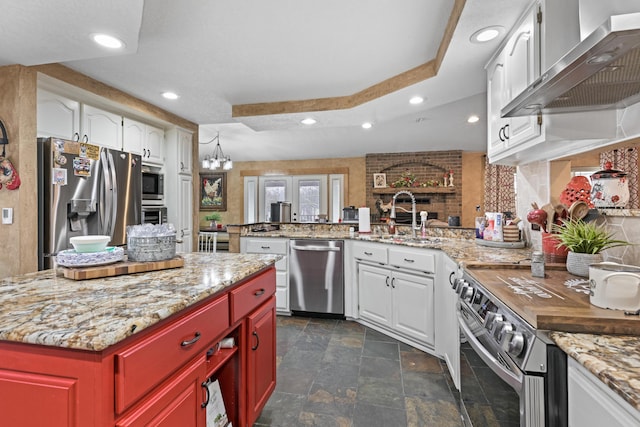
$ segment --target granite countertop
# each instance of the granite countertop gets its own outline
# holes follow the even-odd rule
[[[634,336],[622,336],[581,334],[557,332],[551,332],[550,337],[563,351],[582,365],[602,381],[610,388],[640,412],[640,337]]]
[[[281,257],[276,255],[238,254],[219,253],[213,254],[192,253],[183,255],[185,267],[98,279],[75,281],[57,275],[55,270],[47,270],[0,280],[0,340],[37,344],[91,351],[101,351],[179,311],[210,296],[275,263]]]

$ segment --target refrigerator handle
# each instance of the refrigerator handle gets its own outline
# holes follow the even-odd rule
[[[116,170],[112,152],[109,152],[109,159],[110,165],[109,170],[111,174],[112,185],[111,198],[111,204],[112,208],[110,221],[109,236],[113,236],[115,231],[116,219],[118,206],[117,205],[118,198]]]
[[[107,196],[112,187],[111,182],[111,177],[109,171],[109,163],[107,157],[106,150],[102,148],[100,157],[102,165],[102,172],[104,179],[104,185],[102,194],[100,196],[103,208],[104,214],[101,225],[103,234],[107,234],[111,219],[111,197]]]

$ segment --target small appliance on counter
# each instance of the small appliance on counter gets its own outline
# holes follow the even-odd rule
[[[359,219],[359,213],[358,209],[354,206],[351,206],[343,208],[343,216],[342,221],[348,223],[358,223]]]
[[[291,203],[284,201],[279,201],[271,204],[271,222],[276,222],[291,223]]]

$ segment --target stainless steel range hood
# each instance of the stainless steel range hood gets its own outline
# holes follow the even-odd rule
[[[501,110],[502,117],[527,116],[539,113],[559,113],[610,109],[628,106],[640,101],[640,13],[630,13],[611,17],[557,62],[539,78]]]

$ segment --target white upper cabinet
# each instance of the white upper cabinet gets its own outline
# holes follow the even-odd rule
[[[144,142],[145,136],[145,124],[125,117],[123,119],[123,145],[122,147],[123,151],[129,152],[134,154],[143,155]]]
[[[164,164],[164,130],[150,125],[146,125],[145,132],[145,136],[143,152],[143,161],[160,165]]]
[[[82,104],[82,135],[81,139],[86,135],[89,143],[113,149],[120,150],[122,149],[123,134],[122,129],[122,116],[88,105]]]
[[[178,173],[191,175],[193,167],[192,164],[192,133],[178,128],[177,133],[177,149],[178,159],[177,157],[178,165]]]
[[[162,165],[164,161],[164,130],[153,126],[124,117],[123,120],[123,151],[130,152],[136,154],[141,155],[144,163],[150,163],[158,165]]]
[[[38,88],[37,95],[37,137],[53,137],[72,140],[76,133],[80,134],[80,103],[76,101],[64,97]]]

